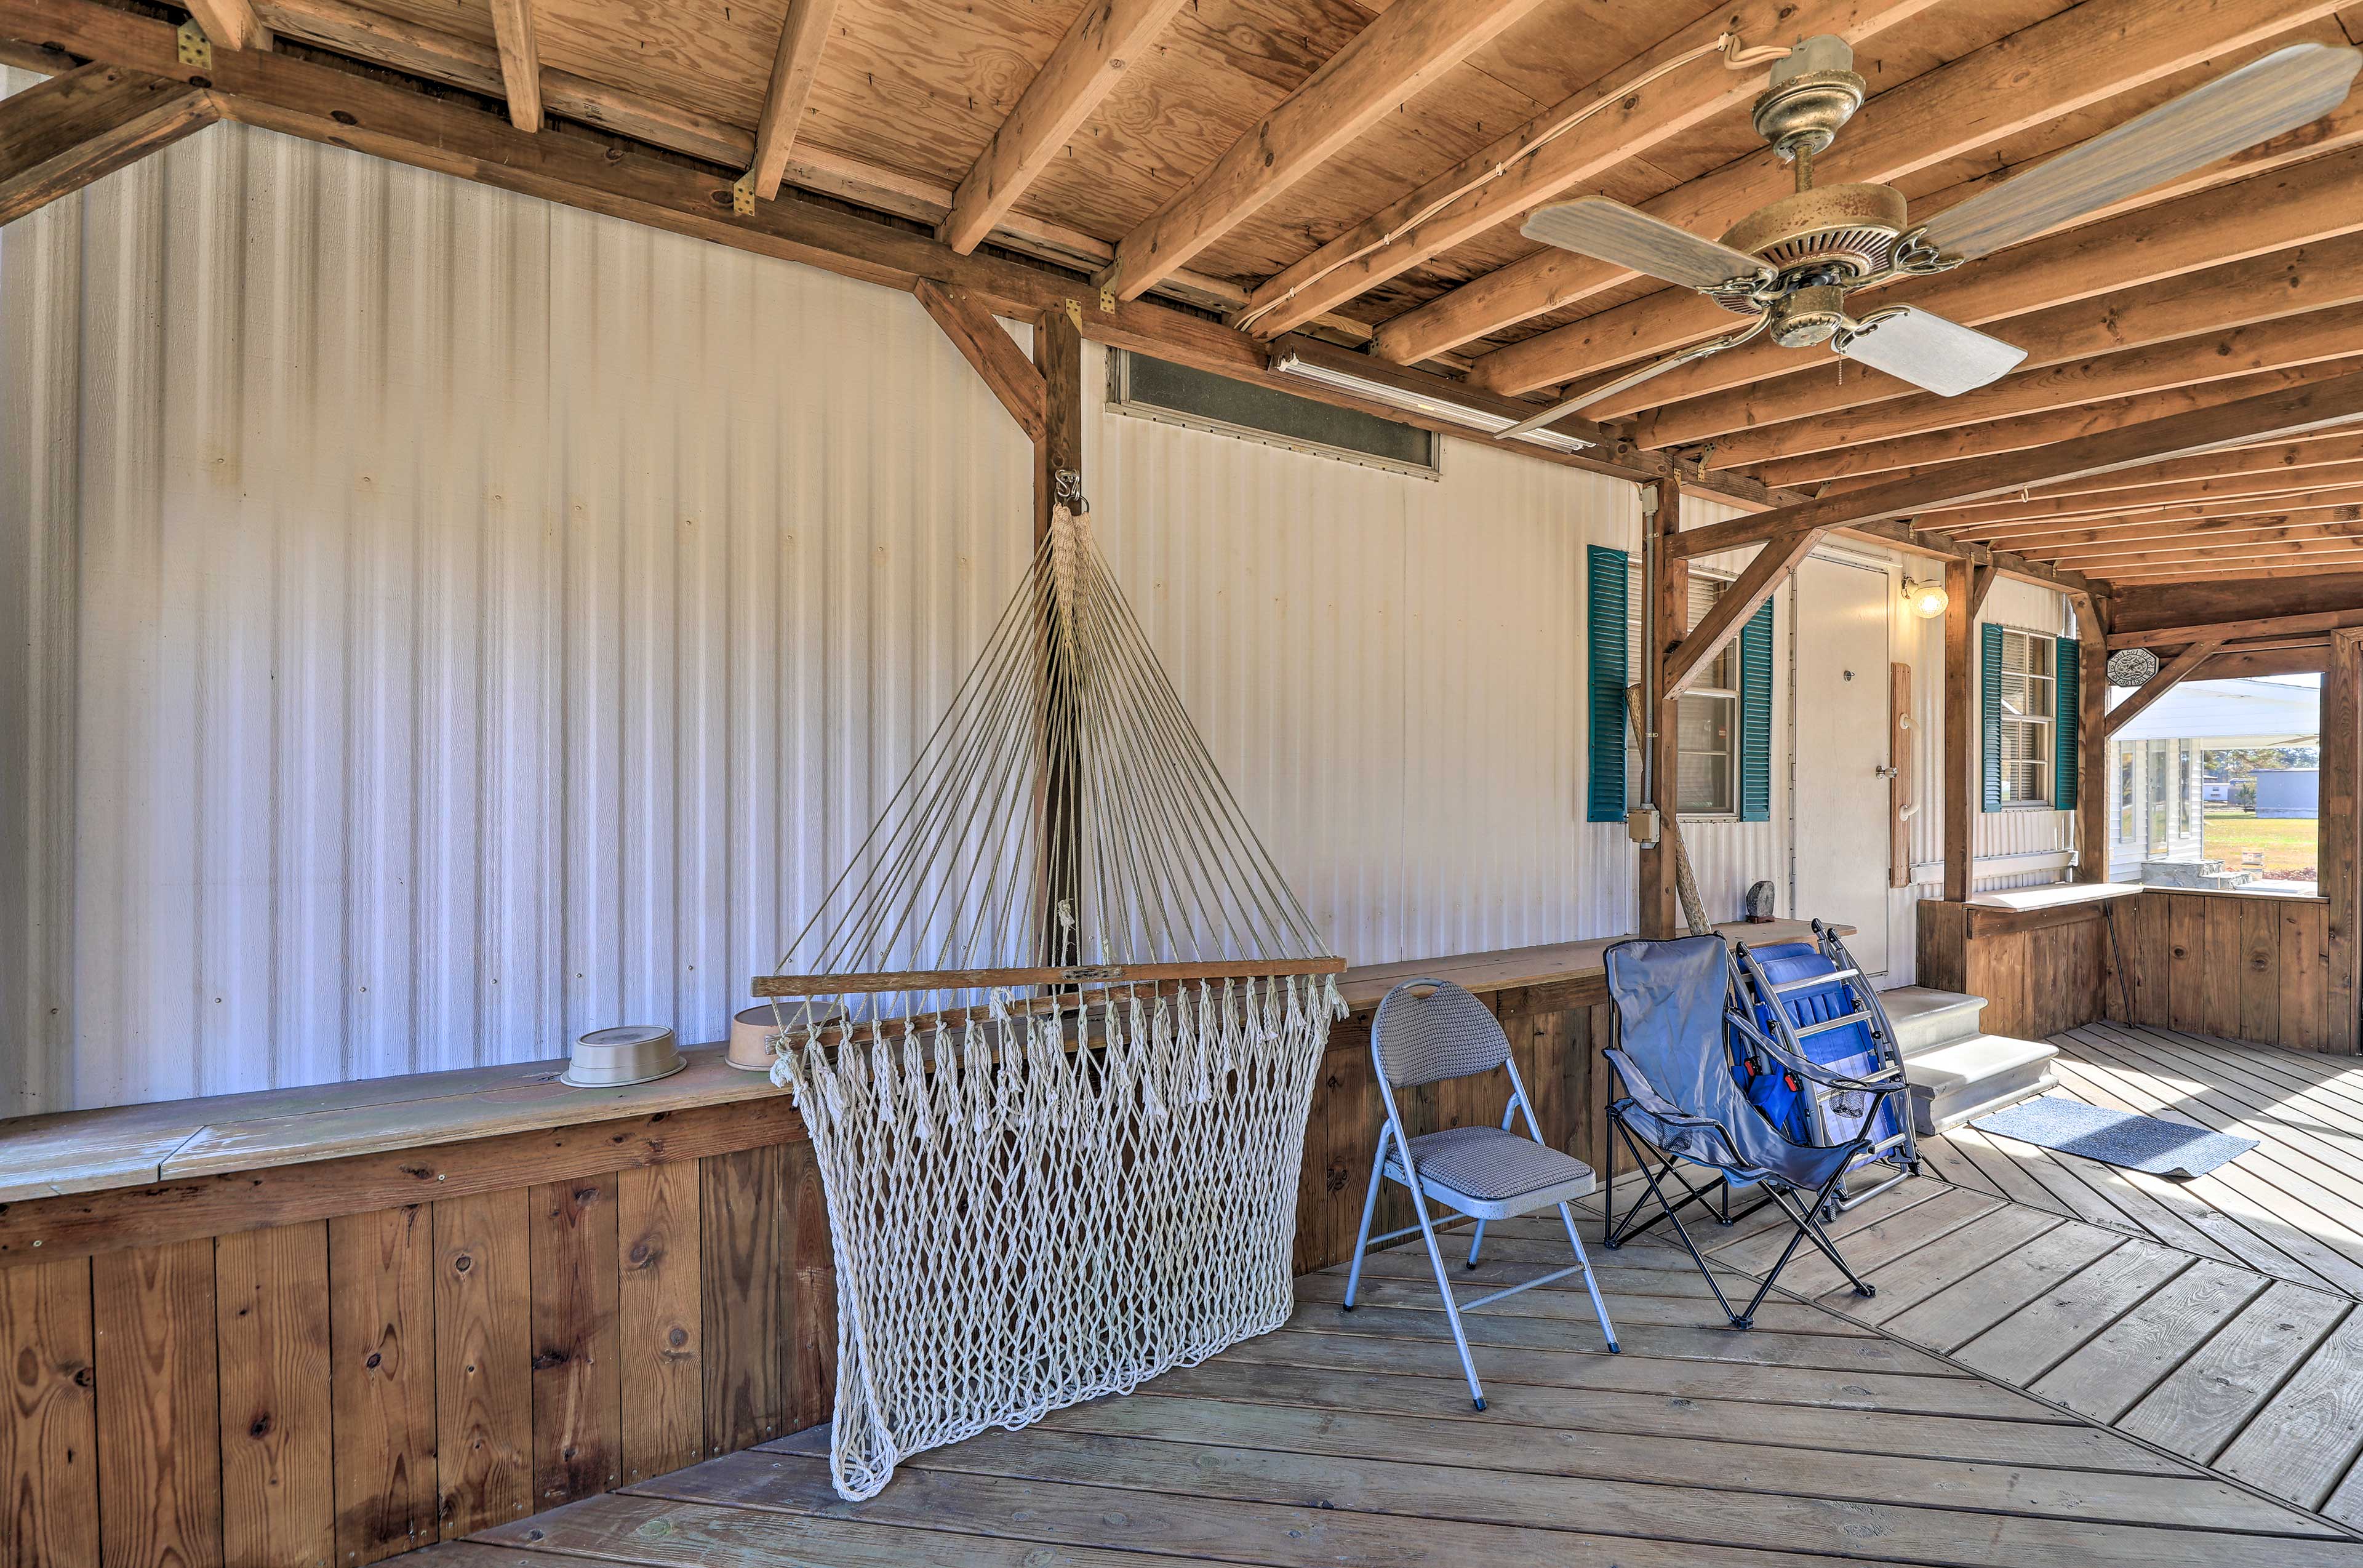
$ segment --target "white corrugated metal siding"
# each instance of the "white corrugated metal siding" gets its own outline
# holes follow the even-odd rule
[[[1638,529],[1637,495],[1631,484],[1457,442],[1446,444],[1441,480],[1418,479],[1224,435],[1111,413],[1088,423],[1087,465],[1102,540],[1182,698],[1277,858],[1338,951],[1361,962],[1544,942],[1624,929],[1632,917],[1632,862],[1621,825],[1584,822],[1582,560],[1589,542],[1630,548]]]
[[[907,296],[286,139],[221,126],[7,229],[0,246],[8,431],[0,440],[1,534],[31,616],[3,658],[11,731],[37,738],[9,771],[8,952],[6,1030],[28,1044],[6,1109],[55,1109],[547,1056],[597,1024],[655,1020],[709,1040],[870,824],[1014,586],[1030,544],[1031,450],[992,397]]]
[[[0,650],[0,1025],[22,1043],[5,1110],[58,1109],[552,1055],[584,1028],[651,1020],[710,1040],[857,842],[960,679],[1022,569],[1030,534],[1030,451],[1001,409],[907,296],[268,134],[218,126],[0,234],[0,561],[25,632]],[[1638,495],[1626,484],[1453,441],[1434,481],[1108,412],[1087,420],[1087,470],[1104,543],[1217,761],[1337,947],[1360,962],[1610,934],[1632,926],[1634,853],[1619,825],[1585,823],[1584,546],[1637,546]],[[1689,850],[1710,914],[1728,917],[1753,880],[1789,885],[1789,603],[1777,601],[1772,820],[1689,824]],[[1917,632],[1931,746],[1939,633]],[[1927,757],[1920,852],[1932,858],[1941,814]]]

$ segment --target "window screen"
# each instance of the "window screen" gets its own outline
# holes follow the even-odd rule
[[[1739,710],[1739,639],[1734,638],[1680,699],[1678,706],[1680,772],[1676,807],[1683,815],[1732,816],[1737,813]],[[1642,639],[1640,598],[1643,592],[1637,564],[1631,569],[1627,597],[1627,686],[1638,683]],[[1696,628],[1727,587],[1726,582],[1693,572],[1690,577],[1687,630]],[[1641,804],[1641,765],[1637,749],[1628,728],[1626,768],[1628,805]]]
[[[2007,804],[2047,803],[2052,788],[2053,728],[2056,716],[2052,639],[2005,629],[2002,637],[2001,672],[2000,774],[2001,800]]]
[[[1111,354],[1112,402],[1123,411],[1378,466],[1431,475],[1438,472],[1437,434],[1364,413],[1128,351]]]

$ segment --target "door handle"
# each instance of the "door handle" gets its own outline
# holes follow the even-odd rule
[[[1893,778],[1899,776],[1901,769],[1891,765],[1878,765],[1874,767],[1874,775],[1881,778]]]

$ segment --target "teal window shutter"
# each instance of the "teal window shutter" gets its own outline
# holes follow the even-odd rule
[[[2071,812],[2078,806],[2079,762],[2079,728],[2080,700],[2080,645],[2078,639],[2062,638],[2055,641],[2055,782],[2054,808]]]
[[[1588,551],[1586,606],[1587,618],[1590,760],[1587,820],[1593,822],[1622,822],[1626,807],[1625,690],[1627,667],[1628,555],[1623,550],[1592,545]]]
[[[1739,817],[1743,821],[1766,821],[1770,815],[1772,658],[1772,602],[1768,599],[1743,627],[1739,639]]]
[[[1999,625],[1986,624],[1980,627],[1980,691],[1982,811],[1992,812],[2001,808],[2001,757],[2002,678],[2003,631]]]

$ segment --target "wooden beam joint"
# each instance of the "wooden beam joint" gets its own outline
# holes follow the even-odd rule
[[[1045,439],[1047,397],[1045,378],[994,318],[991,310],[966,289],[922,278],[914,285],[916,299],[1032,441],[1039,443]]]

